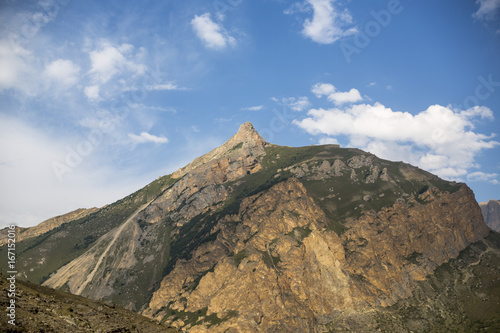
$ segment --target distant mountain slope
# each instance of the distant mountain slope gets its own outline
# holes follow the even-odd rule
[[[404,309],[407,304],[438,309],[441,302],[422,302],[415,293],[449,262],[480,242],[490,233],[472,192],[466,185],[442,180],[436,176],[405,163],[387,161],[357,149],[343,149],[336,145],[312,146],[295,148],[271,144],[262,139],[250,123],[244,123],[237,134],[220,147],[198,158],[172,175],[161,177],[142,189],[89,215],[18,244],[18,270],[23,277],[35,282],[95,299],[111,301],[160,321],[193,332],[256,332],[269,331],[308,332],[333,330],[340,318],[353,325],[363,325],[363,319],[376,324],[378,319],[359,315],[366,311],[383,316],[391,309]],[[468,307],[467,303],[458,303],[442,305],[447,320],[456,321],[452,306]],[[450,279],[470,280],[470,275],[459,275],[468,270],[469,266],[451,272]],[[383,327],[405,327],[403,322],[394,322],[385,317]],[[427,327],[440,318],[428,317],[422,327]],[[495,250],[483,251],[480,258],[488,258]],[[479,319],[482,325],[493,325],[490,319]],[[476,317],[465,316],[461,322],[467,324]],[[497,272],[492,270],[492,279],[499,279]],[[3,246],[0,256],[6,255]]]
[[[16,285],[16,310],[15,327],[7,323],[8,318],[4,312],[0,318],[0,332],[26,332],[30,333],[47,332],[134,332],[141,333],[172,332],[176,331],[140,315],[109,303],[100,302],[26,282],[17,280]],[[0,295],[0,303],[3,309],[7,307],[9,300],[5,291],[9,288],[5,275],[0,275],[0,287],[3,291]]]
[[[97,211],[99,209],[94,207],[95,208],[85,209],[81,208],[71,212],[55,217],[46,220],[35,226],[27,228],[23,228],[17,227],[16,232],[17,236],[16,237],[17,241],[20,241],[35,237],[42,234],[46,233],[56,228],[65,223],[82,218]],[[1,246],[7,243],[7,238],[8,230],[9,229],[5,228],[0,231],[0,246]]]
[[[493,230],[500,232],[500,200],[489,200],[488,202],[484,202],[479,204],[486,224]]]

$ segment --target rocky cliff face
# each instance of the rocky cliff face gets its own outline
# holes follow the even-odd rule
[[[412,298],[416,289],[445,264],[456,258],[473,243],[482,240],[489,232],[472,192],[466,185],[444,181],[424,171],[406,164],[386,161],[356,149],[343,149],[334,145],[293,148],[273,145],[265,142],[250,124],[246,122],[228,142],[194,161],[174,174],[163,177],[131,195],[92,214],[20,244],[19,271],[27,278],[45,285],[100,300],[109,300],[162,322],[192,332],[256,332],[273,331],[304,332],[329,331],[341,317],[345,322],[344,328],[353,327],[350,319],[370,322],[376,328],[378,319],[361,315],[364,310],[376,313]]]
[[[500,200],[490,200],[489,202],[481,203],[479,205],[481,209],[485,222],[489,228],[495,231],[500,232]]]
[[[160,287],[154,294],[144,314],[159,319],[166,318],[175,327],[189,328],[190,332],[203,332],[210,328],[197,313],[215,316],[225,321],[212,331],[226,332],[229,328],[235,331],[313,331],[319,325],[325,325],[333,321],[340,311],[350,311],[371,306],[389,306],[411,295],[417,282],[425,280],[437,267],[455,257],[472,242],[482,239],[489,232],[482,222],[479,210],[472,200],[472,192],[464,186],[453,194],[442,193],[433,188],[418,196],[429,202],[422,204],[412,198],[405,202],[401,201],[377,213],[369,213],[358,219],[350,219],[346,224],[347,230],[340,236],[328,228],[327,217],[308,194],[306,189],[295,177],[270,188],[266,193],[250,197],[243,201],[238,213],[220,221],[214,230],[220,229],[217,239],[194,252],[191,260],[178,262],[174,270],[164,278]]]

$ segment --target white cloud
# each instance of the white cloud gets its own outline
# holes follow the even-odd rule
[[[135,143],[139,144],[140,143],[146,143],[150,142],[157,143],[167,143],[169,140],[165,137],[160,137],[153,135],[150,134],[146,132],[142,132],[140,135],[130,134],[129,133],[129,138]]]
[[[322,109],[311,109],[308,113],[308,118],[293,122],[311,134],[334,136],[343,135],[348,137],[351,145],[371,152],[382,158],[393,160],[402,160],[421,167],[449,179],[458,179],[465,176],[470,169],[477,168],[476,157],[482,150],[492,148],[500,144],[489,136],[474,132],[473,119],[479,117],[492,117],[491,110],[484,107],[471,109],[460,112],[454,111],[444,106],[434,105],[415,115],[405,112],[394,111],[379,103],[373,105],[359,104],[344,108]]]
[[[80,120],[78,124],[86,128],[93,130],[98,130],[108,135],[112,135],[117,134],[119,128],[123,126],[123,118],[116,114],[106,110],[99,110],[94,114],[86,117]]]
[[[330,137],[324,137],[319,140],[319,144],[322,145],[332,144],[336,144],[338,145],[339,143],[337,139]]]
[[[84,92],[87,97],[90,101],[96,101],[100,99],[99,91],[100,89],[98,85],[94,85],[92,86],[88,86],[84,88]]]
[[[318,83],[313,86],[311,91],[312,91],[315,96],[319,98],[323,96],[328,96],[336,92],[336,89],[332,84]]]
[[[241,108],[241,110],[248,111],[259,111],[263,109],[265,107],[262,105],[257,105],[259,106],[254,106]]]
[[[327,99],[332,102],[336,105],[341,105],[347,103],[353,103],[361,101],[362,99],[360,92],[354,88],[347,92],[338,92],[332,84],[319,83],[313,86],[312,91],[315,95],[315,96],[319,98],[323,96],[327,96]]]
[[[313,13],[312,19],[308,18],[304,21],[302,33],[305,36],[320,44],[329,44],[333,43],[342,37],[353,34],[357,31],[355,28],[344,30],[343,26],[352,23],[352,17],[347,9],[341,11],[334,7],[335,0],[307,0],[307,3],[312,7]]]
[[[296,98],[292,97],[283,98],[279,99],[274,97],[270,98],[275,102],[283,106],[288,107],[294,111],[303,111],[309,107],[311,105],[308,98],[304,96]]]
[[[69,60],[59,59],[52,62],[46,66],[44,72],[46,76],[65,85],[70,86],[75,84],[79,79],[78,75],[80,71],[80,67]]]
[[[149,106],[144,104],[138,103],[130,103],[132,104],[128,104],[132,109],[140,111],[154,111],[165,112],[176,113],[177,111],[174,107],[170,107],[168,106],[164,107],[158,106]]]
[[[100,82],[106,82],[120,70],[120,67],[123,67],[126,63],[126,59],[117,48],[108,45],[103,48],[99,50],[91,51],[89,55],[91,60],[91,73],[95,73],[99,78]]]
[[[211,18],[210,13],[206,13],[200,16],[196,15],[191,21],[192,28],[193,28],[197,36],[203,41],[207,48],[218,50],[225,49],[228,45],[233,46],[236,44],[236,39],[230,36],[227,32],[221,25],[214,22]]]
[[[151,91],[160,91],[179,90],[186,90],[186,88],[182,88],[171,82],[167,82],[167,83],[151,85],[147,85],[145,88],[146,90]]]
[[[105,83],[115,76],[115,75],[129,73],[139,75],[145,74],[146,66],[140,63],[134,61],[126,57],[134,50],[133,46],[129,44],[123,44],[115,47],[109,42],[105,40],[101,40],[98,48],[89,52],[89,56],[91,61],[91,66],[90,73],[94,75],[95,80],[100,83]],[[130,55],[131,59],[135,55]]]
[[[491,19],[496,15],[498,10],[500,7],[500,0],[476,0],[476,3],[480,5],[479,9],[473,14],[473,17],[477,19],[483,20],[487,20]]]
[[[491,183],[495,185],[499,185],[500,183],[498,179],[498,174],[494,173],[486,173],[478,171],[474,172],[467,175],[467,180],[472,181],[490,182]]]
[[[492,110],[487,107],[481,106],[475,106],[471,108],[460,112],[461,115],[467,118],[473,118],[477,116],[481,116],[481,119],[486,119],[493,120],[494,116]]]
[[[17,89],[29,95],[33,95],[34,86],[36,85],[36,80],[32,79],[37,77],[32,64],[34,60],[30,51],[12,41],[5,39],[0,39],[0,91],[7,89]]]

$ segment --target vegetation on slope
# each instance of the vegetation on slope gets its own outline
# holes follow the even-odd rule
[[[2,313],[0,321],[0,331],[7,332],[130,332],[142,333],[171,332],[177,331],[150,319],[107,302],[100,302],[23,281],[16,280],[16,311],[15,326],[8,324],[9,317]],[[0,287],[3,291],[0,295],[0,304],[4,310],[7,306],[9,301],[4,290],[8,289],[6,276],[0,274]]]

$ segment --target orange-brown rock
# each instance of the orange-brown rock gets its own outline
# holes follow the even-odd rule
[[[206,308],[206,315],[215,314],[220,318],[226,318],[232,313],[238,313],[216,326],[205,326],[202,321],[190,328],[189,332],[238,332],[288,331],[313,332],[318,325],[331,322],[339,311],[348,311],[370,306],[388,306],[411,295],[416,282],[423,280],[437,267],[455,257],[471,243],[480,240],[488,234],[488,228],[484,225],[479,208],[473,200],[473,193],[464,185],[453,194],[430,188],[416,199],[403,200],[379,212],[366,212],[361,218],[347,221],[348,230],[340,236],[326,228],[326,216],[310,197],[300,181],[293,179],[277,184],[267,192],[244,199],[237,214],[220,222],[217,227],[222,231],[212,245],[205,245],[198,250],[191,260],[178,262],[174,270],[164,278],[144,314],[159,319],[166,315],[169,307],[180,313],[194,313]],[[166,320],[175,326],[183,327],[182,317],[172,315]]]

